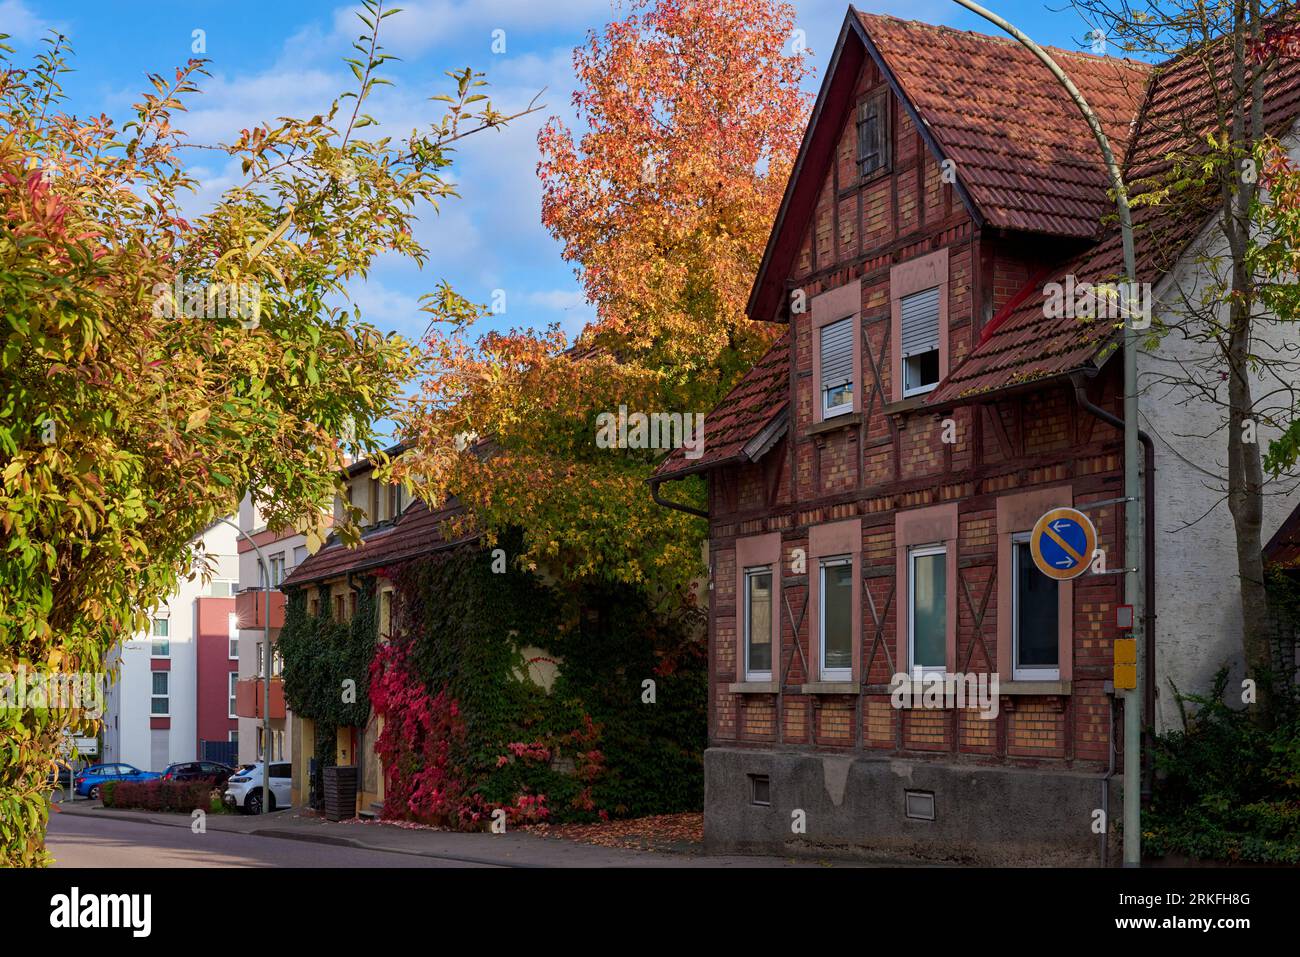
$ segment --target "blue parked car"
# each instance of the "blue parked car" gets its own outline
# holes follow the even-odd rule
[[[110,781],[145,781],[159,778],[160,774],[154,772],[142,771],[128,764],[109,763],[90,766],[76,775],[76,793],[81,796],[93,798],[99,798],[101,785]]]

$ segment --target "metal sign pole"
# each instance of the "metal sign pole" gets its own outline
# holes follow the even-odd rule
[[[1140,490],[1138,458],[1138,409],[1136,363],[1138,336],[1135,311],[1129,307],[1126,312],[1123,355],[1124,457],[1124,496],[1129,503],[1125,508],[1125,597],[1134,607],[1135,670],[1137,687],[1124,691],[1123,772],[1123,856],[1125,868],[1140,866],[1140,769],[1142,686],[1144,668],[1152,665],[1143,661],[1142,623],[1145,600],[1139,569],[1142,542],[1138,501]],[[1070,96],[1087,123],[1103,155],[1110,176],[1121,229],[1124,265],[1131,295],[1136,289],[1136,272],[1131,213],[1122,174],[1100,122],[1080,91],[1056,61],[1030,38],[1006,20],[970,0],[955,0],[958,4],[996,25],[1033,53],[1043,63]]]

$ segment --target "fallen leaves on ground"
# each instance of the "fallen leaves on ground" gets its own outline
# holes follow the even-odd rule
[[[542,837],[568,840],[605,847],[624,848],[681,853],[701,853],[703,848],[703,816],[701,811],[586,824],[535,824],[520,829]]]

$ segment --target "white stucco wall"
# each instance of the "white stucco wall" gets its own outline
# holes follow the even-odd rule
[[[1230,665],[1230,688],[1239,688],[1243,673],[1241,612],[1233,523],[1225,497],[1227,453],[1226,409],[1192,390],[1172,386],[1161,379],[1184,374],[1174,362],[1191,363],[1209,347],[1189,340],[1176,330],[1165,337],[1153,353],[1139,353],[1138,374],[1142,426],[1153,438],[1156,458],[1155,535],[1156,547],[1157,727],[1162,730],[1181,726],[1170,680],[1183,692],[1206,692],[1218,667]],[[1222,234],[1211,223],[1156,290],[1157,315],[1174,316],[1181,302],[1194,301],[1209,279],[1198,257],[1223,249]],[[1262,542],[1266,543],[1300,499],[1286,480],[1270,483],[1266,493]],[[1297,330],[1282,323],[1259,322],[1254,351],[1263,357],[1281,358],[1280,347],[1297,345]],[[1276,378],[1265,384],[1256,375],[1252,390],[1258,404],[1264,392],[1278,390]],[[1273,433],[1261,425],[1256,436],[1264,453]],[[1268,408],[1290,405],[1290,395],[1273,395]],[[1216,383],[1220,400],[1227,403],[1227,381]],[[1292,158],[1298,156],[1293,136],[1290,143]],[[1295,385],[1295,372],[1286,369],[1286,377]]]

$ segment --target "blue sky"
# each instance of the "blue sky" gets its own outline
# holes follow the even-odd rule
[[[498,109],[520,108],[544,87],[546,108],[501,132],[475,136],[463,144],[454,173],[462,198],[424,215],[416,233],[432,254],[423,271],[399,260],[382,260],[367,281],[351,288],[352,299],[375,325],[415,336],[426,326],[416,308],[418,297],[444,279],[473,301],[488,303],[495,289],[505,290],[506,312],[492,326],[541,326],[558,321],[571,336],[593,315],[570,265],[561,260],[560,247],[540,225],[540,188],[535,174],[537,129],[549,114],[571,121],[572,50],[585,36],[625,10],[619,0],[396,0],[404,12],[385,21],[381,42],[402,60],[388,74],[397,85],[377,95],[372,111],[391,133],[402,134],[436,116],[437,106],[426,98],[446,89],[443,71],[468,66],[485,71]],[[114,0],[0,0],[0,32],[11,34],[21,57],[36,50],[38,38],[53,27],[72,39],[76,71],[66,81],[69,112],[126,118],[147,72],[167,72],[189,59],[195,30],[203,30],[212,75],[179,124],[198,142],[230,141],[243,127],[281,115],[311,115],[327,108],[333,95],[352,87],[352,77],[341,61],[358,31],[354,5],[304,0],[276,0],[138,4]],[[1039,41],[1073,49],[1082,48],[1088,28],[1072,11],[1053,12],[1039,2],[990,2],[991,6]],[[843,0],[796,1],[797,27],[805,31],[817,72],[807,83],[816,90],[847,8]],[[988,32],[986,23],[948,0],[863,0],[858,8]],[[236,172],[205,153],[196,156],[194,170],[204,187],[193,208],[197,210],[237,178]],[[505,30],[506,52],[492,53],[493,30]]]

